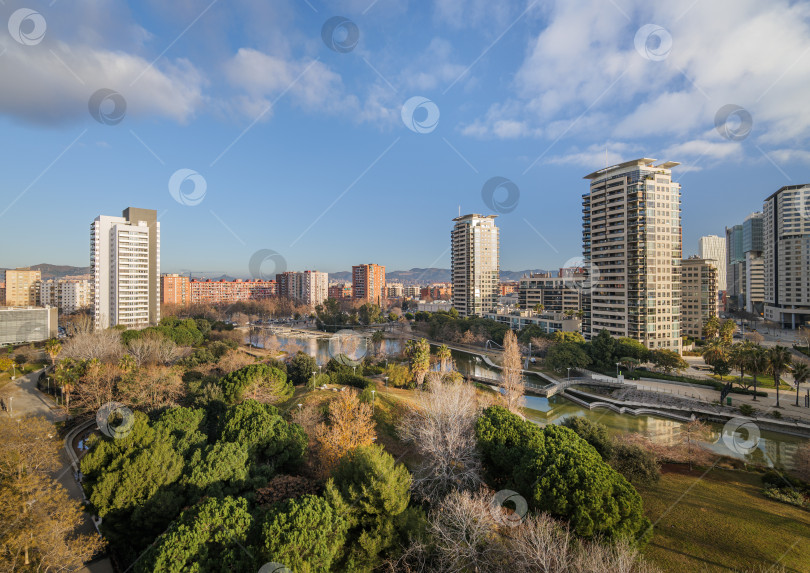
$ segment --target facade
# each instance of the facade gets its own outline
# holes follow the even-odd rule
[[[386,267],[374,264],[363,264],[352,267],[352,298],[355,300],[368,302],[383,306],[387,295],[386,287],[385,268]]]
[[[756,212],[748,216],[743,223],[726,229],[727,246],[726,250],[727,260],[727,310],[745,311],[762,315],[764,300],[763,249],[763,213]]]
[[[405,289],[402,283],[387,283],[386,290],[388,298],[400,298],[404,297]]]
[[[80,309],[91,306],[92,298],[91,280],[87,278],[66,278],[42,281],[39,288],[41,305],[56,307],[64,313],[69,314],[73,313]]]
[[[421,288],[417,285],[404,285],[403,292],[404,290],[404,297],[409,298],[417,298],[417,299],[421,297]]]
[[[5,345],[32,342],[37,342],[57,337],[58,331],[58,309],[54,307],[6,307],[0,309],[0,346]]]
[[[533,273],[528,277],[523,277],[519,280],[518,293],[518,306],[525,310],[533,310],[538,304],[543,306],[543,312],[556,313],[563,313],[567,311],[578,311],[582,309],[583,284],[585,280],[585,274],[580,268],[578,272],[573,273],[563,272],[567,269],[560,269],[557,276],[553,276],[549,273]]]
[[[499,275],[499,231],[495,224],[496,215],[485,216],[477,214],[469,214],[452,219],[455,223],[451,235],[451,263],[452,297],[453,306],[461,316],[483,316],[484,312],[495,310],[500,292]]]
[[[544,332],[550,334],[558,331],[567,332],[581,332],[581,320],[576,317],[553,313],[545,313],[537,314],[531,311],[515,311],[511,312],[493,311],[484,313],[484,318],[494,320],[509,325],[512,330],[520,330],[528,326],[534,325],[539,327]]]
[[[294,300],[312,307],[320,304],[329,297],[328,288],[328,273],[311,270],[298,272],[290,271],[276,275],[277,291],[278,295],[287,298]]]
[[[810,322],[810,184],[782,187],[766,199],[763,206],[763,263],[764,285],[764,318],[785,327],[794,329]]]
[[[328,287],[328,297],[337,300],[343,300],[352,298],[352,285],[349,283],[342,283],[340,284],[333,284]]]
[[[642,158],[602,169],[586,176],[590,181],[589,192],[583,195],[583,257],[587,276],[583,308],[583,337],[591,339],[604,329],[615,337],[631,337],[651,349],[665,349],[681,353],[680,312],[680,270],[681,252],[680,185],[672,181],[671,168],[679,164],[669,161],[656,166],[654,159]]]
[[[517,292],[519,287],[519,283],[514,281],[510,282],[502,282],[500,285],[500,295],[505,296]]]
[[[700,236],[699,245],[698,256],[703,259],[711,261],[718,271],[718,290],[723,291],[727,290],[726,281],[727,266],[726,253],[726,241],[725,237],[720,237],[716,235]]]
[[[0,306],[5,306],[5,283],[4,281],[0,281]]]
[[[168,274],[161,277],[161,303],[166,304],[178,304],[182,305],[195,304],[214,304],[266,299],[277,295],[276,280],[244,280],[238,279],[231,281],[221,280],[217,281],[189,279],[189,277],[173,274]]]
[[[417,304],[417,311],[435,312],[444,311],[448,312],[453,308],[453,304],[447,301],[419,301]]]
[[[5,282],[6,286],[5,301],[5,305],[11,307],[19,307],[36,306],[40,304],[39,287],[41,279],[41,272],[37,270],[23,269],[9,270],[5,270]]]
[[[420,295],[422,299],[445,300],[452,300],[452,284],[446,283],[435,283],[420,289]]]
[[[743,229],[742,225],[734,225],[731,227],[727,227],[725,231],[726,235],[726,251],[727,271],[726,282],[727,280],[726,310],[736,310],[744,308],[745,304],[745,262],[742,248],[743,242]]]
[[[703,338],[703,329],[709,318],[718,316],[718,300],[717,296],[718,286],[718,272],[715,261],[698,257],[692,257],[681,260],[681,334],[699,339]]]
[[[158,323],[160,319],[160,227],[155,210],[133,208],[124,209],[121,217],[99,215],[91,225],[91,256],[92,286],[95,328],[100,329],[121,325],[131,328],[138,328]]]

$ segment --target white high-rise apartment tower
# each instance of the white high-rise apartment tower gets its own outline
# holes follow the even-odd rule
[[[718,277],[717,282],[719,291],[726,291],[726,274],[727,270],[726,249],[726,238],[715,235],[708,235],[699,238],[699,258],[707,260],[718,270]]]
[[[454,218],[455,225],[451,233],[451,274],[453,286],[452,300],[453,306],[461,316],[480,316],[496,307],[499,294],[499,231],[494,222],[496,215],[483,216],[478,214],[471,214]]]
[[[680,185],[672,181],[671,168],[680,164],[672,161],[654,165],[655,159],[642,158],[602,169],[586,176],[590,181],[589,192],[583,195],[583,256],[588,279],[585,285],[583,333],[586,339],[592,339],[605,329],[613,336],[634,338],[650,349],[665,349],[681,353],[680,314],[680,270],[681,252]]]
[[[764,318],[778,324],[783,328],[797,328],[810,322],[810,184],[785,186],[781,188],[766,199],[763,206],[763,224]]]
[[[91,240],[92,300],[94,308],[94,323],[96,329],[107,328],[120,324],[132,328],[138,328],[159,323],[160,317],[160,225],[155,210],[131,208],[124,209],[122,217],[99,215],[91,225]]]

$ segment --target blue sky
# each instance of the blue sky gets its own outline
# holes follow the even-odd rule
[[[684,255],[695,253],[699,235],[716,234],[761,207],[762,199],[783,185],[809,182],[810,3],[743,0],[652,3],[627,0],[562,0],[554,2],[311,0],[56,1],[6,1],[0,8],[0,34],[0,267],[39,263],[88,265],[89,224],[97,214],[118,214],[127,206],[157,209],[162,225],[162,271],[195,270],[246,276],[251,255],[262,248],[281,253],[290,269],[346,270],[353,264],[376,261],[390,270],[449,265],[449,231],[457,212],[493,213],[482,197],[482,186],[493,177],[507,178],[520,190],[516,208],[500,214],[502,269],[557,268],[581,252],[581,194],[588,189],[583,176],[609,163],[643,157],[682,162],[672,173],[683,185]],[[181,168],[198,173],[205,192],[190,179],[170,193],[169,180]],[[322,39],[324,23],[337,16],[347,19],[332,33],[333,50]],[[406,102],[423,102],[406,125],[401,113]],[[743,107],[724,122],[717,112],[727,105]],[[345,32],[356,28],[359,40],[346,46]]]

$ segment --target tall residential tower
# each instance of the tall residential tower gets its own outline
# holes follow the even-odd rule
[[[717,269],[717,283],[719,291],[725,291],[727,287],[726,282],[727,265],[726,258],[726,238],[715,235],[709,235],[700,237],[698,254],[699,258],[707,260]]]
[[[99,215],[91,225],[92,302],[94,309],[94,323],[96,329],[107,328],[117,325],[138,328],[159,323],[160,317],[160,224],[155,210],[133,208],[124,209],[121,217]]]
[[[680,204],[680,185],[672,181],[671,168],[680,164],[672,161],[654,165],[655,159],[642,158],[602,169],[586,176],[590,181],[589,192],[583,195],[583,257],[588,278],[585,284],[583,335],[589,340],[605,329],[613,336],[634,338],[650,349],[666,349],[681,353],[680,314],[680,263],[682,254]]]
[[[496,215],[470,214],[454,218],[455,225],[451,233],[451,257],[452,303],[461,316],[480,316],[496,307],[499,295],[499,231],[494,222]]]

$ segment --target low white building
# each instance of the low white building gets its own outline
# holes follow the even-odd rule
[[[0,307],[0,346],[7,345],[41,341],[56,337],[58,332],[58,311],[56,307]]]
[[[434,312],[444,311],[449,312],[452,308],[452,303],[448,301],[435,301],[429,302],[420,300],[417,304],[417,311]]]
[[[67,278],[43,280],[40,285],[40,300],[42,305],[58,307],[66,315],[93,304],[91,279]]]
[[[506,324],[513,330],[520,330],[531,325],[536,325],[544,332],[549,334],[557,331],[568,332],[581,332],[581,319],[575,316],[569,316],[562,314],[538,314],[529,310],[505,312],[501,311],[484,313],[483,317],[489,319]]]

